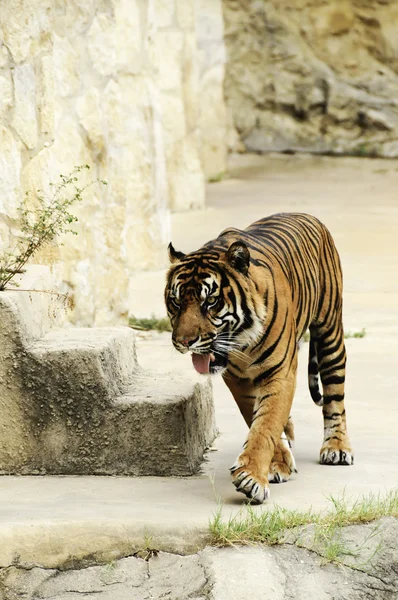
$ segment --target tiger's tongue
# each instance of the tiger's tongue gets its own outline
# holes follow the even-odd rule
[[[193,353],[192,355],[192,359],[193,365],[195,369],[198,373],[204,374],[209,373],[209,368],[211,355],[210,353],[206,354],[197,354]]]

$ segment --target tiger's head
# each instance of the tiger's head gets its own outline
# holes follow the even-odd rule
[[[165,301],[172,328],[172,340],[175,348],[182,353],[192,352],[193,365],[199,373],[211,373],[222,372],[227,366],[229,357],[237,356],[261,333],[262,327],[261,316],[252,293],[255,289],[250,273],[250,253],[248,248],[242,241],[236,241],[227,248],[222,249],[205,246],[198,251],[186,255],[175,250],[171,243],[168,248],[171,265],[168,273],[165,294]]]

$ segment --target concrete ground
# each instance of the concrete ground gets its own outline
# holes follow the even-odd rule
[[[173,243],[177,249],[188,251],[196,248],[228,226],[244,227],[256,219],[279,211],[300,211],[315,214],[330,228],[341,255],[345,277],[345,326],[347,331],[367,330],[364,338],[347,340],[348,362],[346,402],[349,433],[355,452],[355,465],[351,467],[320,466],[317,461],[322,438],[322,414],[310,399],[306,379],[307,345],[302,347],[298,385],[292,413],[296,428],[295,456],[299,472],[288,483],[271,486],[271,502],[254,510],[265,510],[274,503],[286,507],[323,509],[329,505],[328,495],[356,496],[368,492],[385,492],[398,484],[397,440],[398,338],[398,163],[394,161],[270,155],[265,157],[241,156],[232,159],[229,177],[208,187],[208,208],[202,212],[173,215]],[[221,380],[213,379],[219,435],[207,457],[202,474],[191,478],[55,477],[1,477],[0,485],[0,567],[18,563],[52,568],[86,556],[107,561],[122,555],[131,555],[132,548],[143,547],[151,536],[151,545],[164,550],[179,552],[193,551],[203,544],[208,521],[221,504],[225,517],[242,510],[243,496],[235,491],[230,481],[228,469],[238,454],[245,435],[245,425],[227,389]],[[183,369],[192,369],[189,358],[179,355],[172,349],[169,334],[156,335],[140,341],[138,358],[143,366],[168,369],[171,363]],[[164,313],[162,297],[164,272],[139,276],[132,284],[137,291],[137,303],[131,313],[140,316]]]
[[[374,523],[343,529],[340,539],[357,557],[344,556],[342,565],[329,564],[320,566],[321,561],[316,549],[306,545],[287,544],[271,547],[254,546],[216,549],[208,547],[195,554],[184,556],[161,552],[147,553],[143,552],[103,565],[95,565],[83,568],[62,570],[37,568],[26,569],[17,565],[0,571],[0,599],[5,600],[194,600],[300,600],[396,600],[398,592],[398,575],[397,571],[398,549],[394,544],[398,531],[398,520],[389,518],[377,522],[377,530]]]

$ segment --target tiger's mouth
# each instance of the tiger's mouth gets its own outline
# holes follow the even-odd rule
[[[219,371],[224,369],[227,365],[228,361],[228,356],[220,355],[219,353],[215,354],[212,352],[207,353],[192,353],[192,362],[195,369],[198,373],[203,374],[213,374]]]

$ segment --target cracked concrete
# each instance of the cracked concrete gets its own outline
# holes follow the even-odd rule
[[[0,571],[0,600],[83,600],[251,600],[255,597],[265,600],[324,600],[332,598],[336,600],[394,600],[398,593],[398,551],[394,542],[398,534],[398,521],[394,519],[384,519],[376,523],[345,528],[342,533],[350,549],[360,548],[361,552],[354,563],[352,557],[342,557],[342,565],[330,564],[322,565],[320,556],[311,549],[290,544],[272,547],[256,546],[247,547],[207,548],[195,554],[186,556],[160,552],[148,553],[148,560],[130,556],[104,565],[64,571],[36,568],[26,570],[16,565]],[[379,549],[375,553],[375,544]]]

